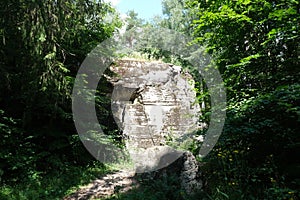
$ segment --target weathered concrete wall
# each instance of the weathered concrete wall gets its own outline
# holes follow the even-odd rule
[[[169,64],[157,62],[149,62],[133,60],[121,60],[110,69],[118,75],[110,79],[114,86],[114,90],[112,104],[112,108],[117,122],[123,130],[123,135],[127,138],[126,143],[127,147],[134,148],[144,148],[165,145],[168,138],[178,138],[199,128],[198,120],[200,113],[200,109],[199,104],[195,103],[196,99],[196,92],[193,90],[194,82],[189,74],[183,73],[180,67]]]
[[[180,67],[158,62],[148,62],[132,60],[122,60],[110,68],[117,75],[110,79],[114,86],[114,91],[112,97],[112,109],[119,127],[122,127],[125,138],[126,146],[135,165],[135,171],[154,178],[171,175],[178,177],[181,186],[185,191],[189,193],[202,188],[202,182],[199,176],[200,172],[196,159],[191,153],[178,150],[165,145],[169,138],[179,138],[200,128],[198,121],[200,113],[200,108],[196,101],[196,94],[194,90],[194,82],[189,74],[183,73]]]

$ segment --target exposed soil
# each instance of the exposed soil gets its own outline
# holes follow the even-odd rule
[[[132,171],[119,171],[114,173],[108,174],[100,178],[95,180],[89,184],[85,186],[82,187],[74,193],[64,198],[64,200],[86,200],[102,198],[106,198],[114,194],[119,193],[123,193],[128,191],[138,186],[137,182],[134,178],[135,173]]]

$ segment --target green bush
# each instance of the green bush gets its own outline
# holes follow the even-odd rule
[[[206,162],[204,169],[208,179],[207,192],[215,199],[296,199],[299,194],[300,182],[300,175],[299,171],[300,167],[300,129],[299,125],[300,119],[300,84],[295,84],[288,86],[282,87],[270,93],[254,98],[246,99],[242,102],[229,104],[226,123],[223,134],[214,150],[210,154],[204,161]]]

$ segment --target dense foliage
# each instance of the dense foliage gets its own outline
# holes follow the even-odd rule
[[[131,10],[128,15],[126,32],[135,27],[143,27],[143,34],[137,31],[128,35],[140,38],[139,51],[149,59],[159,59],[181,65],[191,71],[196,81],[198,99],[202,106],[203,116],[199,120],[208,124],[210,117],[210,99],[205,82],[194,68],[182,57],[152,46],[147,41],[156,39],[156,35],[151,34],[158,28],[168,28],[192,37],[194,43],[202,45],[213,58],[223,78],[227,92],[227,117],[222,136],[212,152],[200,162],[205,180],[204,190],[192,198],[215,199],[282,199],[297,200],[300,195],[300,129],[300,42],[300,2],[293,0],[237,0],[233,1],[209,0],[162,0],[164,17],[155,17],[152,22],[144,22]],[[84,58],[98,43],[112,36],[114,31],[122,25],[113,8],[101,1],[85,0],[72,0],[60,1],[11,0],[0,2],[0,34],[1,38],[0,83],[0,199],[57,199],[67,194],[72,188],[84,183],[97,174],[105,173],[109,170],[101,164],[96,164],[80,142],[72,121],[70,97],[75,75]],[[112,197],[112,199],[188,199],[172,178],[152,183],[147,183],[127,194]],[[105,79],[101,79],[95,100],[98,118],[104,131],[118,139],[118,131],[110,110],[110,99],[107,93],[111,93],[112,87]],[[201,144],[197,143],[189,149],[196,154]],[[130,44],[134,42],[134,38],[124,36]],[[198,134],[206,134],[204,130]]]
[[[213,199],[295,199],[299,198],[300,181],[299,170],[300,164],[299,157],[300,153],[299,132],[299,110],[300,106],[299,89],[299,79],[300,71],[299,54],[300,50],[299,39],[300,5],[298,1],[263,1],[249,0],[227,1],[189,1],[188,6],[197,13],[198,18],[194,20],[192,24],[194,32],[195,42],[206,45],[207,51],[213,55],[226,86],[228,98],[227,119],[223,135],[214,151],[205,160],[208,164],[208,190]]]
[[[230,99],[243,99],[246,95],[254,96],[257,94],[272,91],[280,86],[295,83],[299,78],[299,32],[299,26],[300,16],[299,3],[296,1],[247,1],[242,0],[225,3],[221,1],[212,2],[200,1],[191,2],[191,4],[198,8],[199,19],[193,21],[195,39],[202,44],[206,44],[209,52],[215,54],[217,58],[219,69],[223,75],[225,82],[227,86]]]
[[[43,1],[27,0],[0,1],[0,31],[1,39],[0,52],[1,56],[0,67],[0,142],[0,180],[3,187],[0,191],[6,194],[8,199],[12,198],[19,199],[38,199],[64,195],[64,191],[48,191],[47,189],[30,194],[30,187],[37,187],[43,181],[49,180],[49,187],[57,186],[66,187],[59,184],[61,174],[66,174],[66,180],[73,176],[68,170],[75,173],[84,172],[84,166],[93,164],[93,159],[81,144],[73,124],[71,109],[71,94],[73,82],[78,69],[86,55],[99,43],[112,35],[116,28],[121,25],[113,8],[101,1],[79,0],[54,1],[50,0]],[[99,120],[113,118],[108,110],[111,101],[99,91],[97,106],[102,105],[99,116]],[[18,181],[21,185],[16,192],[20,194],[11,194],[9,187],[14,187]],[[70,187],[80,183],[78,178],[73,181],[63,182]],[[99,84],[99,90],[109,89],[108,84]],[[114,124],[102,123],[109,130],[113,130]],[[108,15],[113,19],[109,23],[106,19]]]

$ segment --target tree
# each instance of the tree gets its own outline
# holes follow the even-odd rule
[[[112,35],[116,27],[120,27],[120,22],[113,8],[101,1],[85,0],[75,0],[57,1],[47,0],[43,1],[27,0],[9,0],[0,2],[0,34],[1,39],[0,52],[1,59],[0,64],[0,100],[1,152],[0,156],[1,164],[0,175],[2,175],[1,170],[5,171],[4,177],[17,176],[21,178],[20,173],[24,176],[34,168],[38,170],[47,170],[60,167],[62,160],[67,163],[67,161],[77,164],[84,160],[91,160],[80,143],[73,124],[71,110],[71,92],[74,79],[80,64],[86,56],[96,45]],[[105,18],[112,13],[112,20],[108,23]],[[108,108],[103,106],[104,110]]]
[[[190,1],[190,4],[198,14],[198,19],[193,22],[194,34],[198,43],[207,45],[209,51],[215,55],[218,60],[219,69],[223,75],[229,90],[230,97],[243,98],[247,95],[251,95],[274,90],[276,88],[282,85],[294,83],[299,79],[299,71],[297,66],[299,66],[299,46],[298,41],[300,36],[298,24],[300,20],[299,15],[299,3],[295,1],[272,1],[240,0],[231,2],[215,1]]]
[[[163,13],[166,17],[161,20],[160,25],[161,26],[165,28],[168,28],[186,34],[190,35],[192,30],[190,24],[190,23],[193,19],[193,15],[191,12],[191,10],[186,7],[187,0],[180,0],[176,1],[168,0],[163,0],[162,3],[163,9]]]
[[[210,195],[214,198],[225,196],[231,199],[282,199],[295,198],[298,194],[295,190],[299,189],[299,174],[293,172],[297,171],[300,165],[299,154],[299,125],[299,96],[299,38],[300,6],[298,1],[266,1],[251,0],[221,1],[190,0],[189,5],[190,9],[199,16],[192,23],[195,42],[206,46],[207,50],[214,58],[221,73],[227,89],[228,104],[226,124],[222,136],[214,150],[206,160],[209,164],[208,172],[210,185],[219,189],[211,188]]]
[[[107,14],[114,12],[110,7],[100,1],[96,2],[87,0],[69,1],[50,1],[39,2],[28,0],[10,0],[12,1],[0,3],[1,11],[1,34],[2,38],[1,55],[4,59],[1,63],[1,68],[3,79],[1,86],[6,93],[4,97],[2,94],[0,100],[6,111],[11,115],[18,118],[23,118],[23,126],[30,126],[34,121],[47,120],[61,120],[69,108],[72,80],[80,64],[88,52],[100,42],[112,35],[114,28],[118,25],[118,21],[114,20],[112,24],[106,24],[104,19]]]

